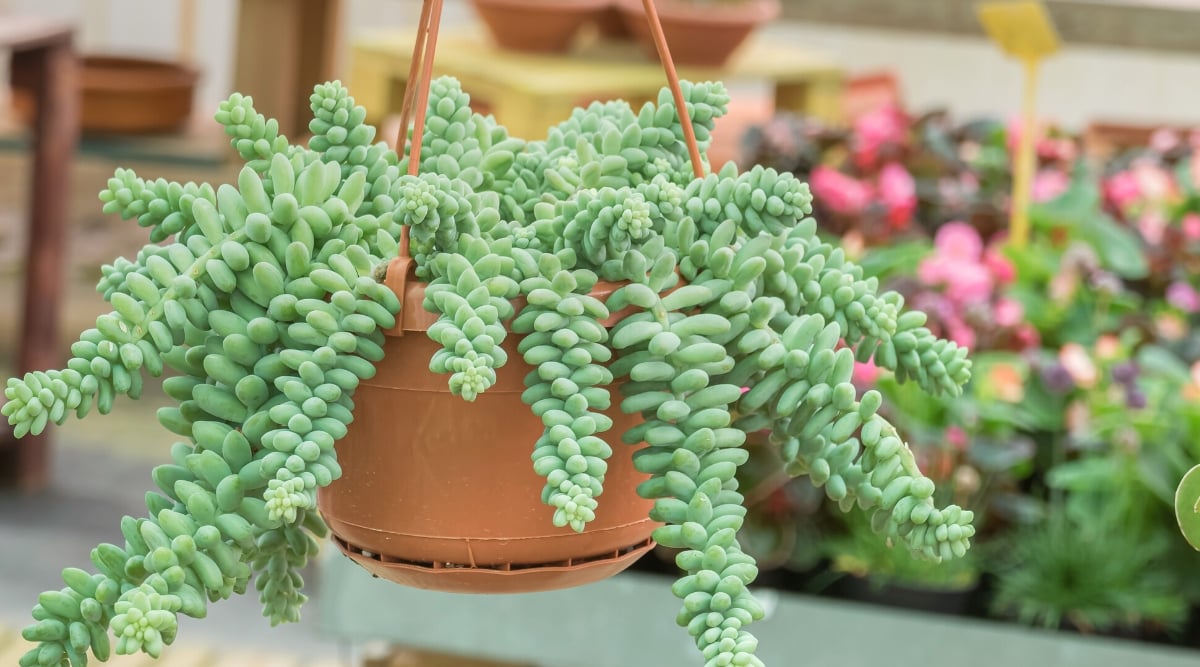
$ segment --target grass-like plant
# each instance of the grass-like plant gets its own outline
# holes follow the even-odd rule
[[[935,338],[895,292],[883,292],[836,248],[817,239],[807,186],[790,175],[759,168],[740,174],[733,165],[696,179],[671,92],[636,111],[624,102],[597,103],[575,112],[540,142],[513,138],[491,118],[474,113],[456,80],[432,83],[418,175],[363,122],[365,113],[337,82],[315,88],[309,146],[294,146],[241,95],[233,95],[216,114],[246,164],[235,183],[213,186],[145,180],[119,169],[100,196],[106,212],[137,219],[155,243],[105,268],[98,288],[114,309],[75,342],[67,369],[31,373],[8,382],[3,410],[19,437],[92,410],[107,414],[118,394],[138,398],[146,375],[174,371],[163,387],[178,404],[159,411],[161,424],[181,438],[171,446],[172,462],[155,468],[146,517],[122,520],[123,544],[101,544],[91,554],[96,573],[67,569],[64,589],[41,594],[24,637],[39,644],[21,659],[21,666],[86,665],[88,652],[102,660],[115,652],[157,655],[175,639],[179,614],[202,618],[209,604],[255,585],[272,623],[297,620],[303,597],[299,572],[326,531],[316,508],[315,491],[340,476],[335,447],[353,418],[355,387],[373,374],[402,303],[379,279],[407,226],[419,277],[428,283],[424,307],[440,316],[427,334],[444,347],[429,362],[465,401],[489,390],[507,357],[500,344],[511,331],[524,336],[518,349],[531,367],[524,398],[546,428],[530,447],[552,523],[581,531],[599,512],[607,459],[615,453],[606,415],[616,385],[622,410],[643,415],[640,426],[614,436],[644,447],[631,452],[638,469],[651,475],[638,492],[654,500],[655,540],[676,549],[684,575],[672,589],[684,603],[677,620],[694,637],[707,665],[760,665],[747,626],[764,613],[747,588],[758,571],[736,540],[745,512],[734,474],[746,459],[745,434],[768,429],[793,474],[807,474],[844,508],[870,511],[873,529],[925,559],[961,557],[973,533],[971,512],[933,506],[933,488],[890,423],[879,415],[880,394],[857,395],[850,379],[855,359],[873,361],[932,392],[957,393],[970,374],[964,350]],[[729,98],[720,83],[682,87],[702,151]],[[589,294],[600,279],[624,284],[603,301]],[[628,313],[610,331],[600,322],[617,312]]]

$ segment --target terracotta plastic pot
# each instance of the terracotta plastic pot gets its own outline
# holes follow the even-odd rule
[[[633,36],[625,24],[620,11],[615,4],[611,4],[596,14],[594,21],[600,35],[604,38],[610,40],[631,40]]]
[[[83,56],[80,61],[81,129],[86,133],[129,134],[161,133],[179,131],[192,115],[194,89],[200,76],[196,70],[175,62],[118,56]],[[14,67],[12,72],[13,104],[17,117],[24,123],[31,123],[35,113],[30,82],[25,81],[25,74]]]
[[[621,443],[617,435],[637,423],[614,406],[608,413],[615,425],[605,438],[614,446],[596,518],[583,533],[552,526],[552,509],[540,502],[544,479],[534,472],[530,456],[544,426],[520,399],[528,367],[516,350],[520,336],[510,335],[503,345],[510,357],[496,384],[471,404],[448,392],[446,376],[429,371],[429,361],[439,346],[424,333],[436,318],[421,307],[425,286],[407,274],[401,259],[390,265],[387,282],[403,299],[403,316],[385,343],[386,356],[374,378],[361,384],[355,394],[355,418],[337,451],[344,475],[318,494],[319,507],[341,551],[376,576],[414,587],[462,593],[500,593],[551,590],[593,582],[621,572],[654,546],[649,536],[657,525],[647,517],[652,503],[636,495],[636,486],[647,478],[632,467],[633,448]]]
[[[471,0],[474,7],[497,43],[504,48],[519,51],[554,53],[568,50],[576,33],[587,22],[594,19],[609,6],[611,0]]]
[[[717,67],[724,65],[736,50],[755,29],[779,16],[781,8],[780,0],[743,0],[739,2],[716,3],[691,0],[658,0],[655,6],[674,61],[678,64]],[[615,0],[628,29],[641,43],[645,51],[655,59],[659,58],[651,36],[642,0]]]

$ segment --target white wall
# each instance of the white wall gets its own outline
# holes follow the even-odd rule
[[[796,25],[785,29],[791,39],[830,53],[852,71],[891,69],[899,74],[905,97],[915,111],[945,105],[958,114],[1017,114],[1022,87],[1020,65],[1003,57],[983,39],[868,29]],[[1143,50],[1069,46],[1045,63],[1040,81],[1040,114],[1077,129],[1093,119],[1190,124],[1200,125],[1200,88],[1194,84],[1200,79],[1200,53],[1188,55]]]
[[[115,53],[172,59],[179,56],[180,32],[178,21],[179,4],[177,0],[6,0],[10,11],[40,15],[74,21],[77,27],[77,45],[84,53]],[[237,5],[235,0],[195,0],[197,21],[193,27],[198,63],[203,75],[196,100],[206,108],[215,106],[216,102],[228,95],[232,76],[234,35]]]

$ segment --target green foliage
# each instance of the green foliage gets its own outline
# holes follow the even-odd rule
[[[1128,524],[1093,522],[1085,525],[1059,514],[1040,525],[1022,530],[1012,540],[1007,566],[998,573],[994,604],[999,612],[1015,615],[1021,622],[1053,628],[1072,626],[1082,631],[1139,630],[1147,621],[1178,628],[1188,612],[1168,571],[1154,565],[1163,562],[1170,546],[1163,533],[1152,533],[1131,540]]]
[[[118,634],[117,652],[158,652],[176,636],[175,615],[204,616],[206,603],[245,591],[252,576],[272,622],[296,620],[303,598],[298,572],[326,530],[315,510],[315,491],[339,476],[335,447],[353,416],[353,391],[383,356],[383,330],[394,325],[400,302],[376,277],[407,226],[419,276],[427,282],[424,307],[439,316],[427,333],[441,348],[429,364],[467,402],[489,390],[507,359],[507,329],[523,336],[516,349],[532,368],[523,397],[545,426],[531,453],[554,524],[582,531],[598,513],[609,456],[611,385],[619,379],[623,411],[643,418],[622,440],[647,445],[633,454],[636,469],[651,475],[638,492],[653,500],[658,542],[682,550],[676,562],[687,572],[672,589],[684,601],[679,616],[709,665],[761,665],[747,626],[764,612],[749,590],[758,570],[737,540],[746,512],[735,473],[747,459],[746,434],[768,428],[792,475],[806,474],[843,508],[868,510],[873,530],[933,563],[964,555],[973,532],[970,511],[933,505],[933,487],[880,409],[877,391],[858,397],[850,380],[855,359],[872,359],[930,392],[956,396],[970,373],[964,350],[931,334],[921,314],[902,311],[903,301],[817,237],[806,184],[760,167],[740,175],[732,165],[696,180],[670,90],[636,112],[620,101],[577,110],[542,141],[514,140],[492,118],[473,113],[457,82],[444,78],[432,84],[418,177],[362,123],[365,113],[338,83],[318,86],[312,98],[314,137],[307,148],[290,146],[244,97],[234,95],[216,114],[247,164],[235,188],[148,183],[121,171],[102,195],[106,208],[135,218],[167,242],[107,268],[99,287],[115,309],[81,337],[68,368],[9,381],[3,411],[21,436],[97,406],[106,413],[118,392],[137,397],[146,372],[177,371],[163,386],[179,405],[160,412],[161,423],[184,439],[172,446],[173,463],[156,469],[147,518],[124,521],[125,546],[101,545],[93,556],[100,575],[68,573],[69,592],[41,601],[26,637],[43,643],[23,658],[23,667],[86,663],[85,650],[106,657],[108,628]],[[729,99],[720,83],[683,85],[702,150]],[[601,279],[621,284],[613,292],[592,293]]]
[[[22,657],[21,665],[86,664],[86,650],[103,661],[113,650],[107,632],[114,632],[118,655],[144,651],[155,657],[176,637],[178,614],[203,618],[207,604],[245,591],[255,573],[265,613],[273,623],[297,620],[303,598],[299,573],[326,530],[315,510],[315,490],[341,475],[333,447],[352,418],[352,392],[382,355],[382,328],[393,326],[400,305],[393,293],[371,278],[376,265],[395,247],[400,227],[368,210],[366,166],[327,161],[322,155],[274,141],[274,126],[254,114],[248,99],[235,96],[217,112],[243,156],[251,160],[234,186],[149,183],[122,169],[101,195],[105,208],[139,220],[162,245],[147,245],[133,261],[119,260],[105,270],[99,289],[115,308],[74,344],[67,370],[32,373],[9,381],[3,410],[19,436],[97,409],[108,413],[117,394],[139,397],[145,372],[157,377],[168,367],[178,373],[163,384],[178,406],[160,410],[160,422],[182,439],[171,448],[173,462],[154,469],[157,490],[147,495],[148,516],[123,520],[124,545],[101,544],[91,555],[98,574],[64,571],[67,589],[42,595],[25,638],[41,644]],[[347,99],[341,86],[326,86],[313,99],[315,112]],[[364,137],[360,114],[336,117],[349,132],[341,147]]]

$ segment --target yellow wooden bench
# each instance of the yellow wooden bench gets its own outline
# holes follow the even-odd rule
[[[666,81],[661,65],[643,55],[637,44],[586,40],[570,53],[561,55],[527,54],[501,50],[493,45],[480,28],[445,28],[438,41],[433,75],[450,75],[460,80],[465,89],[517,137],[533,139],[544,137],[548,127],[565,119],[576,105],[599,99],[623,98],[636,106],[655,97]],[[764,81],[773,84],[776,108],[814,115],[828,121],[837,121],[841,114],[843,72],[833,59],[798,46],[792,41],[768,31],[751,39],[724,69],[679,67],[680,77],[691,80]],[[370,122],[377,122],[400,109],[411,62],[414,31],[386,31],[365,36],[352,44],[349,86],[357,101],[368,109]]]

